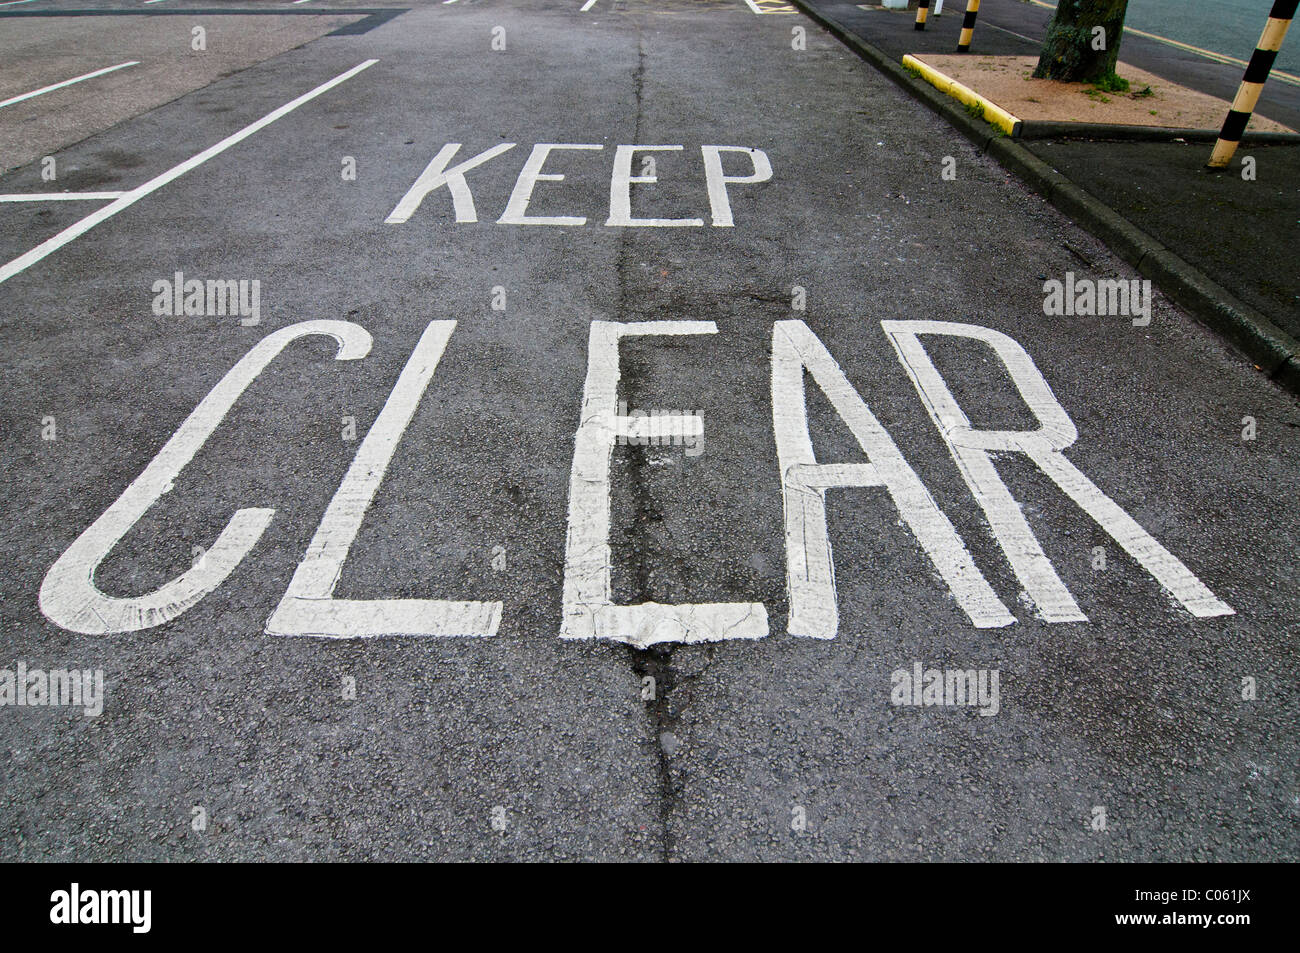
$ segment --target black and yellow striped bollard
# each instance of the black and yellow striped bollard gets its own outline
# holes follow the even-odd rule
[[[919,3],[914,28],[918,31],[924,30],[928,21],[931,0],[919,0]]]
[[[968,0],[964,16],[957,52],[969,52],[973,36],[973,32],[980,5],[980,0]]]
[[[1226,168],[1236,151],[1270,73],[1300,0],[1275,0],[1270,16],[1248,65],[1241,84],[1227,116],[1208,164],[1209,168]]]

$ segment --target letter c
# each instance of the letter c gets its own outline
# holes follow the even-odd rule
[[[107,596],[96,587],[93,576],[100,563],[158,499],[171,490],[175,479],[205,443],[243,392],[287,345],[301,337],[318,334],[331,337],[339,344],[335,360],[356,360],[368,355],[373,340],[367,331],[351,321],[311,320],[277,330],[256,343],[205,397],[133,483],[56,561],[44,578],[39,595],[40,610],[56,624],[68,630],[88,634],[105,634],[143,630],[174,619],[219,586],[256,544],[273,517],[274,508],[238,509],[199,563],[150,594],[124,598]]]

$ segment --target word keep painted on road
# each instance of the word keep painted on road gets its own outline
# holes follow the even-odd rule
[[[457,223],[473,223],[480,220],[466,174],[514,148],[517,143],[502,143],[451,166],[461,147],[461,143],[448,143],[435,156],[385,220],[389,225],[407,222],[431,192],[445,187],[451,196]],[[764,183],[772,178],[771,162],[762,150],[747,147],[705,145],[701,147],[712,226],[731,228],[734,224],[728,185]],[[642,174],[632,174],[635,156],[684,151],[683,145],[619,145],[615,146],[609,193],[609,214],[604,224],[613,227],[703,227],[703,218],[633,218],[631,211],[631,189],[634,184],[644,185],[658,182],[658,176],[644,167]],[[538,183],[564,181],[564,173],[542,171],[553,152],[567,150],[600,151],[606,148],[600,144],[536,143],[523,166],[498,224],[544,226],[581,226],[587,223],[586,215],[530,216],[527,209]],[[742,174],[728,174],[724,171],[723,154],[737,154],[749,168]]]
[[[1022,345],[1000,332],[973,325],[935,321],[881,321],[882,326],[1016,576],[1046,622],[1087,621],[1039,544],[989,455],[1014,452],[1027,458],[1195,617],[1211,617],[1234,612],[1062,454],[1077,438],[1076,428]],[[826,490],[847,487],[881,487],[971,624],[981,628],[1006,626],[1016,621],[982,575],[954,527],[829,351],[802,320],[782,320],[774,324],[771,357],[772,420],[783,499],[789,635],[833,639],[839,628],[834,566],[826,516]],[[353,321],[310,320],[275,331],[261,340],[216,384],[124,493],[53,563],[39,591],[40,609],[57,626],[90,635],[140,631],[175,619],[219,587],[255,546],[275,515],[273,508],[238,509],[201,561],[151,593],[125,597],[108,596],[94,584],[96,569],[138,521],[173,485],[246,389],[288,345],[304,337],[327,336],[337,343],[336,360],[360,360],[371,351],[372,336]],[[647,418],[626,413],[618,398],[620,344],[625,338],[706,336],[718,333],[713,321],[592,322],[589,333],[588,364],[571,469],[560,638],[605,639],[642,647],[658,643],[758,639],[768,635],[767,609],[761,602],[616,605],[611,597],[611,457],[617,444],[642,437]],[[335,494],[266,629],[270,635],[328,637],[495,636],[504,611],[502,602],[407,599],[345,600],[332,595],[374,495],[452,336],[456,321],[434,321],[427,326]],[[1037,422],[1032,430],[975,430],[921,341],[926,336],[960,337],[984,343],[1001,362]],[[822,462],[814,456],[806,412],[805,377],[822,391],[868,457],[865,463]],[[704,421],[694,413],[656,419],[658,429],[684,438],[702,435]]]

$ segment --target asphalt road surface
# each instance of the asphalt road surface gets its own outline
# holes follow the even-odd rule
[[[398,16],[338,0],[285,4],[30,0],[0,14],[86,9],[105,15],[3,17],[0,28],[0,367],[0,670],[0,857],[7,859],[935,859],[1300,860],[1297,530],[1300,408],[1226,345],[1155,293],[1150,311],[1046,315],[1044,284],[1138,278],[1129,268],[803,17],[767,0],[469,0],[402,4]],[[37,692],[51,670],[102,671],[102,699],[91,676]],[[135,64],[9,104],[26,93],[129,61]]]

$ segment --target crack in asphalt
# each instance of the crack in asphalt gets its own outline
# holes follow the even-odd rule
[[[681,796],[680,786],[674,782],[670,756],[664,743],[677,721],[668,705],[668,697],[676,681],[676,674],[672,666],[672,645],[659,645],[644,649],[629,646],[625,649],[639,688],[647,676],[653,679],[653,696],[645,700],[651,741],[657,756],[659,815],[663,863],[673,860],[672,813]],[[643,447],[631,445],[628,449],[631,490],[636,526],[656,521],[662,517],[644,480],[647,455]],[[637,44],[637,65],[632,77],[635,108],[633,142],[641,142],[646,51],[639,19],[632,18]],[[629,261],[629,231],[621,230],[616,266],[616,321],[627,321],[627,292]],[[638,550],[632,564],[633,602],[643,602],[649,600],[649,571]],[[640,378],[638,361],[627,360],[620,375],[622,383],[632,391]]]

